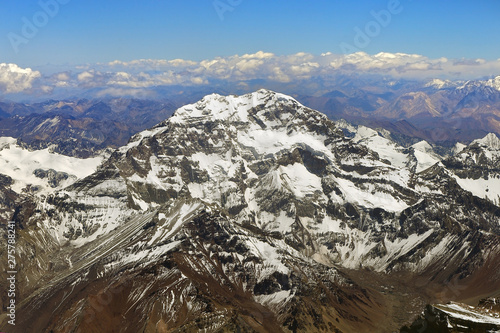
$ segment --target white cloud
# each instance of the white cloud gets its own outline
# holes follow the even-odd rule
[[[117,60],[113,61],[106,64],[98,64],[100,65],[109,66],[115,68],[121,69],[136,70],[140,69],[141,71],[154,70],[160,70],[171,67],[181,67],[194,66],[198,64],[197,62],[189,60],[179,59],[168,60],[160,59],[141,59],[137,60],[133,60],[128,62]]]
[[[293,64],[301,64],[309,62],[314,60],[314,59],[318,57],[311,54],[302,52],[300,52],[295,54],[286,56],[283,57],[283,61],[286,63]]]
[[[370,55],[364,52],[358,52],[334,59],[329,65],[336,69],[354,68],[358,70],[389,73],[394,72],[391,74],[399,73],[399,74],[415,70],[419,71],[423,70],[427,70],[447,62],[446,58],[432,60],[424,56],[414,54],[396,53],[379,53],[374,55]]]
[[[329,64],[333,69],[343,71],[361,71],[365,73],[375,73],[415,79],[425,79],[436,78],[445,79],[449,78],[462,79],[475,79],[486,76],[496,75],[500,75],[500,61],[496,60],[488,61],[484,59],[450,59],[443,57],[435,59],[416,54],[394,53],[379,53],[374,55],[370,55],[364,52],[358,52],[348,55],[340,56],[329,53],[322,54],[322,59],[331,59]]]
[[[88,71],[85,71],[77,75],[78,81],[88,81],[95,77],[93,73]]]
[[[193,84],[199,85],[204,84],[208,84],[208,81],[207,81],[200,77],[194,77],[190,79]]]
[[[290,72],[299,77],[306,77],[313,72],[317,71],[320,67],[320,65],[316,62],[309,62],[298,65],[294,65],[290,66]]]
[[[68,81],[70,78],[70,76],[68,72],[61,72],[63,73],[59,73],[56,75],[56,79],[59,81]]]
[[[286,74],[284,72],[281,68],[277,67],[274,67],[276,68],[273,68],[273,73],[270,75],[268,77],[269,80],[274,81],[285,83],[287,83],[291,81],[291,78]]]
[[[25,91],[31,89],[35,80],[41,78],[41,73],[37,71],[34,71],[30,68],[22,68],[15,64],[0,63],[0,91],[7,93],[17,93]]]
[[[257,70],[260,66],[264,64],[264,61],[257,59],[246,59],[239,61],[236,65],[236,67],[239,71],[244,72],[254,71]]]
[[[189,60],[179,59],[176,59],[168,61],[168,64],[176,67],[189,66],[193,66],[197,65],[197,62]]]
[[[240,58],[246,59],[250,59],[254,58],[259,59],[267,59],[275,57],[276,56],[272,53],[268,53],[261,51],[259,51],[253,54],[245,54]]]
[[[40,86],[40,91],[46,94],[48,94],[52,93],[53,89],[53,87],[45,85],[41,85],[43,86]]]
[[[335,54],[328,52],[318,55],[302,52],[289,55],[281,55],[260,51],[255,53],[195,61],[180,59],[142,59],[125,62],[117,60],[111,62],[76,67],[71,71],[63,72],[44,77],[39,72],[21,68],[13,64],[0,64],[0,90],[9,93],[14,92],[33,91],[50,92],[54,88],[82,89],[99,88],[110,94],[118,95],[122,91],[130,95],[142,93],[145,89],[156,86],[183,85],[187,86],[216,84],[221,81],[233,83],[238,87],[244,87],[246,83],[252,80],[266,80],[278,83],[298,83],[304,86],[312,84],[319,89],[337,84],[336,75],[349,73],[362,74],[380,74],[397,78],[424,79],[475,79],[487,76],[500,75],[500,60],[431,58],[416,54],[382,52],[372,55],[362,52],[345,55]]]

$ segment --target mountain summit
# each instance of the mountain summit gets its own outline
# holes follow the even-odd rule
[[[500,140],[497,136],[497,135],[493,133],[489,133],[488,135],[481,139],[478,139],[474,141],[474,142],[485,146],[493,150],[500,150]]]

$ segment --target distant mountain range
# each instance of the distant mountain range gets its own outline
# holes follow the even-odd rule
[[[395,83],[391,89],[391,85],[365,86],[354,89],[339,89],[325,94],[319,97],[313,96],[296,96],[305,104],[323,112],[333,119],[345,119],[373,127],[382,127],[401,134],[426,140],[430,142],[450,144],[455,141],[469,142],[485,135],[489,132],[500,134],[500,76],[492,80],[459,82],[435,80],[425,83],[416,84],[407,82],[401,85]]]
[[[449,81],[441,80],[419,81],[396,80],[377,76],[338,75],[335,89],[321,92],[301,91],[300,83],[272,84],[278,89],[293,96],[303,104],[324,113],[333,120],[345,119],[352,123],[364,125],[373,128],[382,128],[400,136],[400,143],[410,145],[422,140],[450,147],[458,141],[468,143],[491,132],[500,134],[500,76],[493,79],[470,81]],[[165,97],[161,100],[144,100],[124,97],[120,98],[75,99],[28,104],[0,101],[0,135],[14,137],[34,148],[46,148],[53,142],[58,142],[57,148],[61,153],[78,156],[92,156],[95,152],[108,147],[115,148],[125,144],[128,137],[157,123],[172,114],[175,109],[183,105],[197,101],[206,94],[207,88],[181,87],[164,90],[153,88]],[[214,91],[225,94],[242,94],[250,89],[270,85],[264,79],[246,82],[245,88],[224,83],[214,84]]]
[[[108,147],[114,148],[124,145],[132,135],[155,124],[171,115],[177,106],[175,103],[167,101],[154,101],[116,98],[104,100],[50,101],[32,104],[8,103],[0,103],[0,112],[5,115],[0,121],[0,136],[7,136],[18,138],[20,143],[34,149],[41,149],[50,148],[57,152],[71,156],[89,157]]]

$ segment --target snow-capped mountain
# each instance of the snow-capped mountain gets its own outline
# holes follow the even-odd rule
[[[439,79],[433,79],[424,84],[424,87],[431,87],[437,89],[449,88],[453,88],[461,85],[464,82]]]
[[[471,90],[478,89],[486,87],[490,87],[499,91],[500,91],[500,76],[497,76],[490,79],[484,80],[479,80],[457,81],[438,79],[432,79],[425,83],[424,87],[432,88],[440,90],[443,89],[450,89]]]
[[[413,154],[417,162],[416,171],[419,172],[425,170],[439,162],[443,158],[437,154],[429,143],[425,141],[421,141],[411,146],[413,150]]]
[[[461,187],[479,197],[488,199],[498,204],[500,201],[500,170],[499,166],[500,160],[500,140],[495,134],[491,133],[485,137],[474,141],[468,146],[455,155],[443,161],[446,168],[452,172],[457,182]]]
[[[411,321],[434,297],[457,300],[499,291],[500,283],[496,275],[500,269],[500,208],[488,197],[478,196],[457,179],[476,170],[496,145],[492,137],[472,143],[457,155],[443,160],[425,141],[404,149],[387,136],[365,127],[349,127],[352,136],[345,136],[340,125],[286,95],[264,90],[241,96],[208,95],[198,102],[179,108],[172,117],[132,137],[128,144],[118,149],[92,174],[41,199],[35,196],[23,204],[33,208],[17,211],[16,222],[25,228],[19,240],[23,295],[19,310],[26,314],[16,327],[19,332],[29,330],[102,332],[126,321],[128,326],[119,328],[124,332],[151,331],[252,331],[263,332],[392,331]],[[455,293],[444,295],[439,291],[457,279],[461,282]],[[50,315],[37,315],[46,308],[54,309]]]
[[[386,135],[377,131],[364,126],[358,126],[357,128],[347,125],[355,135],[352,141],[365,146],[370,149],[378,153],[380,159],[390,162],[390,164],[399,168],[404,168],[419,172],[424,170],[439,162],[444,158],[437,154],[429,143],[425,141],[421,141],[406,148],[399,145],[391,139],[390,134]],[[345,126],[340,127],[345,129]]]
[[[498,152],[500,149],[500,139],[493,133],[489,133],[487,136],[481,139],[474,140],[473,144],[477,144],[483,147],[492,152]],[[497,154],[496,154],[494,155],[499,155]]]
[[[104,155],[97,157],[85,159],[81,159],[62,155],[49,151],[49,148],[41,150],[29,150],[19,146],[16,139],[7,137],[0,137],[0,173],[10,177],[14,181],[10,188],[19,194],[25,191],[32,192],[51,192],[55,189],[61,189],[72,184],[77,180],[92,174],[103,161]]]
[[[492,87],[500,91],[500,76],[495,76],[497,77],[487,80],[486,79],[485,85]]]
[[[464,82],[457,82],[457,88],[463,90],[463,89],[470,90],[485,88],[492,88],[496,90],[500,91],[500,76],[496,76],[496,77],[486,80],[472,80]]]

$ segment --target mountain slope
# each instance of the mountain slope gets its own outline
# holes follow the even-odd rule
[[[18,145],[16,139],[5,137],[0,137],[0,168],[4,174],[12,178],[13,182],[11,187],[15,192],[20,193],[24,191],[39,191],[46,192],[52,188],[61,189],[73,183],[79,178],[83,178],[95,171],[98,165],[102,163],[104,156],[102,156],[86,159],[81,159],[65,156],[55,153],[49,151],[49,149],[30,151]]]
[[[475,140],[468,146],[455,155],[443,161],[446,168],[452,172],[458,183],[461,187],[471,192],[476,196],[487,199],[498,204],[500,203],[500,170],[499,166],[500,160],[500,140],[495,134],[491,133],[481,139]]]

